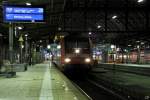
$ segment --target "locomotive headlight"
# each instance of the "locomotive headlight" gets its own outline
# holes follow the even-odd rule
[[[78,54],[80,53],[80,49],[75,49],[75,53]]]
[[[87,63],[91,62],[91,59],[90,58],[86,58],[85,61]]]
[[[67,63],[68,63],[72,60],[70,58],[66,58],[65,61]]]

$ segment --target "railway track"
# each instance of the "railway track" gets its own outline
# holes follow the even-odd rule
[[[85,80],[74,81],[74,84],[75,82],[77,88],[79,88],[82,92],[84,91],[86,95],[87,95],[91,98],[88,100],[113,100],[111,99],[116,100],[129,100],[127,99],[111,90],[98,83],[95,81],[89,79],[85,79]]]

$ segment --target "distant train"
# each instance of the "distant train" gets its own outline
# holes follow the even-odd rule
[[[91,68],[93,64],[92,54],[91,49],[91,44],[89,38],[81,37],[74,37],[66,36],[68,37],[64,37],[61,41],[61,65],[65,66],[63,67],[65,71],[73,71],[73,70],[78,72],[80,71],[82,71],[80,72],[85,71]]]

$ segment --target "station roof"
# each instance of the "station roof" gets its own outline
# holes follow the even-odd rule
[[[137,41],[141,41],[147,43],[149,43],[150,39],[150,34],[149,36],[150,28],[150,10],[148,9],[150,5],[149,0],[6,0],[4,1],[0,0],[1,9],[0,10],[0,33],[4,36],[8,37],[8,24],[4,23],[3,24],[2,11],[2,6],[4,2],[11,4],[25,5],[27,2],[32,4],[33,5],[44,5],[46,8],[46,22],[42,24],[26,23],[22,24],[20,23],[14,24],[17,26],[21,26],[25,27],[20,31],[25,34],[28,33],[31,39],[34,40],[43,40],[51,38],[52,39],[54,38],[56,34],[62,34],[79,35],[81,34],[87,36],[91,35],[90,36],[94,42],[99,43],[97,42],[102,42],[111,43],[123,46],[131,44],[131,45],[137,43]]]

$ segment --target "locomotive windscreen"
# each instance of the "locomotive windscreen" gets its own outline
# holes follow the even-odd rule
[[[71,38],[73,39],[69,38],[67,39],[65,39],[65,49],[66,53],[73,53],[75,48],[77,48],[81,49],[82,53],[89,53],[90,52],[89,39],[87,38]]]

